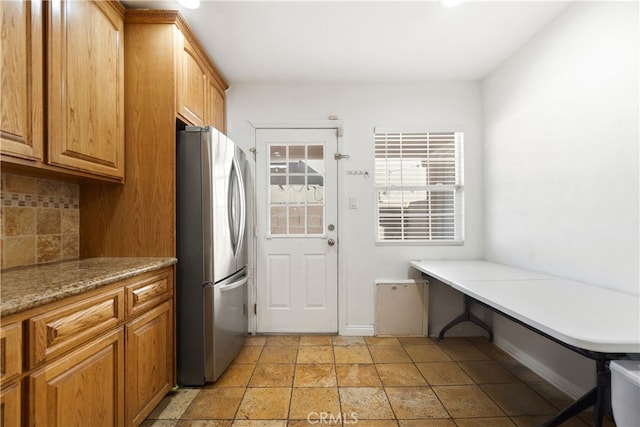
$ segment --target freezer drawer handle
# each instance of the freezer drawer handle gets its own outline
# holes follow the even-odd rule
[[[244,285],[248,282],[248,277],[245,276],[244,278],[236,282],[231,283],[220,287],[220,291],[223,292],[229,291]]]

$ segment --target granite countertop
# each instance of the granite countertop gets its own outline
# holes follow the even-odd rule
[[[75,260],[8,269],[0,273],[0,317],[16,313],[87,291],[143,273],[156,270],[177,263],[176,258],[166,257],[106,257]]]

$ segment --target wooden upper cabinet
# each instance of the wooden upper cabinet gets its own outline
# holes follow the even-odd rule
[[[53,0],[49,2],[47,59],[48,67],[48,163],[55,165],[110,177],[123,178],[124,171],[124,9],[119,3],[98,1],[71,1]]]
[[[211,125],[223,133],[226,132],[225,96],[222,90],[214,79],[209,78],[208,82],[207,110],[207,124]]]
[[[179,53],[180,57],[178,79],[178,103],[177,110],[179,115],[189,124],[201,126],[211,125],[224,132],[226,127],[225,114],[225,94],[218,80],[214,76],[189,40],[180,33],[179,40]]]
[[[43,92],[43,35],[42,4],[40,0],[30,1],[0,1],[0,10],[1,39],[0,48],[1,103],[0,114],[0,147],[2,154],[33,160],[43,160],[43,133],[44,129]]]
[[[207,102],[207,70],[190,42],[184,37],[179,37],[179,42],[180,48],[179,53],[178,94],[178,112],[188,123],[201,126],[207,124],[205,115]]]

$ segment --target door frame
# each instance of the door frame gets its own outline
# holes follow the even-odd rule
[[[247,215],[247,230],[251,232],[252,238],[247,241],[252,244],[248,249],[253,256],[249,260],[248,272],[249,278],[248,300],[249,310],[248,332],[253,335],[257,333],[257,317],[253,309],[257,301],[257,282],[255,278],[257,250],[257,241],[258,237],[256,231],[257,209],[255,173],[256,169],[256,158],[255,153],[257,140],[256,133],[258,129],[337,129],[337,148],[339,153],[343,148],[343,120],[274,121],[262,120],[249,120],[248,122],[252,128],[250,145],[253,151],[246,154],[249,161],[249,169],[252,176],[250,188],[251,192],[251,215]],[[344,322],[346,315],[343,311],[346,306],[346,291],[341,284],[346,282],[345,272],[343,270],[345,251],[341,250],[342,226],[345,222],[343,217],[342,202],[344,167],[343,162],[339,161],[337,165],[337,192],[336,196],[337,208],[337,220],[338,224],[336,237],[338,242],[337,277],[337,316],[338,334],[342,335],[345,327]]]

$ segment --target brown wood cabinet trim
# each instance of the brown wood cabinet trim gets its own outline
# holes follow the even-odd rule
[[[27,175],[33,177],[41,177],[47,179],[53,179],[77,182],[105,182],[119,184],[124,183],[124,178],[117,178],[104,175],[98,175],[76,170],[48,164],[38,160],[30,160],[14,157],[3,153],[0,157],[2,171],[11,173]]]
[[[113,1],[111,0],[107,2],[110,3],[113,8],[114,8],[123,18],[126,12],[126,7],[119,1]]]

